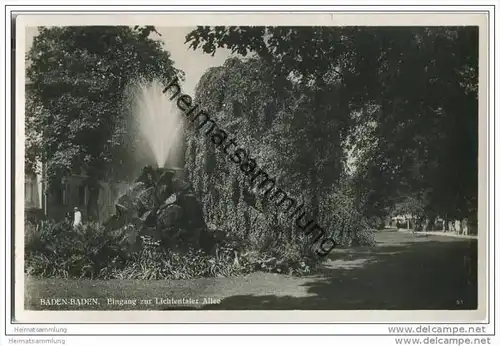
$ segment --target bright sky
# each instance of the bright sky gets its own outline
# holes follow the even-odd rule
[[[194,90],[200,78],[208,68],[222,65],[227,58],[231,55],[231,52],[225,49],[219,48],[214,56],[204,53],[200,50],[194,51],[188,48],[188,44],[184,44],[186,35],[196,27],[156,27],[157,31],[163,36],[159,37],[155,34],[154,38],[163,41],[165,49],[171,53],[171,58],[174,62],[176,68],[183,70],[185,73],[185,81],[183,87],[184,92],[194,97]],[[26,30],[27,37],[26,42],[26,51],[30,49],[33,39],[38,33],[37,27],[28,27]]]

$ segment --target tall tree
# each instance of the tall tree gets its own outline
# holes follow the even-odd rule
[[[272,123],[281,123],[282,148],[287,147],[289,154],[282,159],[283,167],[288,166],[287,176],[295,180],[303,196],[310,200],[313,217],[317,218],[320,206],[319,196],[334,186],[342,173],[345,156],[342,143],[345,139],[349,125],[349,104],[345,100],[338,70],[340,56],[329,55],[330,59],[323,56],[319,59],[316,52],[307,51],[311,45],[318,51],[328,52],[329,40],[339,39],[338,33],[320,28],[266,27],[200,27],[185,37],[193,49],[201,48],[207,53],[214,53],[217,47],[226,47],[244,56],[250,54],[257,55],[261,65],[265,67],[266,72],[265,79],[276,101],[270,103],[265,111],[268,129]],[[293,135],[293,139],[288,137],[285,133]]]
[[[84,172],[88,177],[87,185],[89,189],[89,215],[97,216],[98,184],[99,179],[122,178],[126,170],[122,164],[130,148],[124,146],[123,137],[127,121],[126,117],[125,92],[132,81],[157,79],[166,81],[178,74],[181,78],[183,73],[175,68],[168,52],[164,50],[160,41],[148,37],[155,29],[150,27],[117,27],[84,26],[80,27],[41,27],[27,55],[29,65],[27,69],[29,100],[26,109],[30,123],[26,129],[30,137],[39,140],[31,140],[28,147],[27,166],[33,166],[34,160],[40,160],[46,164],[49,182],[53,187],[65,175]]]
[[[333,98],[338,97],[337,111],[313,111],[313,116],[320,125],[329,117],[339,120],[339,124],[348,124],[351,140],[342,143],[350,143],[361,150],[357,173],[361,191],[360,202],[373,210],[368,213],[382,214],[398,201],[398,196],[421,196],[429,213],[449,214],[459,218],[477,212],[477,101],[478,31],[476,27],[404,27],[200,27],[185,37],[193,49],[199,48],[212,55],[218,47],[224,47],[243,55],[256,54],[271,67],[270,75],[277,84],[284,84],[283,79],[312,87],[312,109],[324,107],[331,108]],[[331,90],[322,95],[328,80],[338,88],[334,94]]]
[[[392,67],[378,70],[378,91],[380,95],[379,107],[374,110],[364,112],[361,124],[369,122],[375,124],[368,133],[373,145],[369,147],[360,143],[366,152],[360,166],[360,182],[365,186],[371,184],[371,191],[379,189],[378,197],[387,199],[391,203],[406,196],[419,199],[429,217],[433,218],[437,215],[459,218],[468,217],[477,213],[477,169],[478,113],[477,96],[478,38],[477,28],[463,27],[459,28],[415,28],[406,31],[404,41],[398,44],[394,34],[374,32],[385,40],[379,40],[380,51],[388,52],[383,59]]]

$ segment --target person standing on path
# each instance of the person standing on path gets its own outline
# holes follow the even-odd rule
[[[82,223],[82,216],[80,211],[78,207],[74,207],[74,217],[73,226],[74,228],[81,225]]]

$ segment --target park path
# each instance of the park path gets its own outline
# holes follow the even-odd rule
[[[385,230],[378,233],[376,237],[378,243],[375,248],[340,249],[333,252],[318,275],[302,278],[282,278],[278,275],[260,276],[261,285],[250,280],[246,286],[246,293],[236,292],[222,300],[222,304],[209,308],[224,309],[327,309],[331,310],[356,309],[475,309],[477,305],[477,240],[471,239],[455,238],[431,235],[416,235],[390,230]]]
[[[225,310],[257,309],[270,310],[308,310],[321,309],[329,310],[398,309],[475,309],[477,305],[477,241],[473,239],[464,239],[431,235],[415,235],[394,230],[384,230],[376,234],[377,246],[372,248],[335,249],[319,273],[304,277],[297,277],[265,273],[253,273],[244,277],[224,278],[205,278],[190,280],[162,281],[114,280],[107,281],[73,280],[27,280],[27,305],[34,309],[41,309],[36,302],[49,294],[60,297],[63,292],[65,296],[78,297],[99,297],[103,299],[110,297],[117,299],[186,298],[192,297],[220,299],[220,304],[201,304],[202,309]],[[107,306],[105,309],[149,309],[143,306]],[[173,305],[154,305],[150,309],[172,309]]]

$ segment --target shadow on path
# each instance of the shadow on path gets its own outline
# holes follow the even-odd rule
[[[417,310],[435,309],[444,310],[477,309],[477,241],[444,237],[404,234],[394,231],[383,231],[377,234],[378,245],[373,248],[361,248],[334,251],[320,272],[301,285],[306,288],[307,296],[297,297],[284,295],[280,296],[280,292],[264,295],[233,295],[222,300],[221,304],[213,305],[205,305],[202,309],[215,310],[371,310]]]

